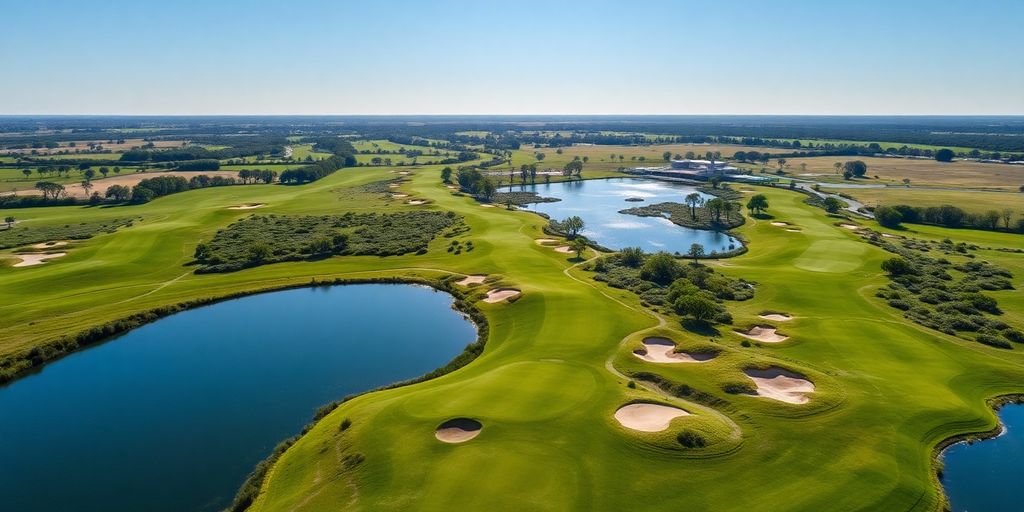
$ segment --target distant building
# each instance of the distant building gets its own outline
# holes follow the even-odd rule
[[[738,171],[735,167],[730,166],[723,162],[712,160],[685,159],[671,160],[671,169],[695,171],[706,174],[717,173],[729,174]]]

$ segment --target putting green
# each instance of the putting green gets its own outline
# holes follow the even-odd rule
[[[753,218],[738,230],[750,243],[744,256],[709,263],[716,271],[756,283],[753,300],[728,303],[735,324],[717,327],[721,335],[686,331],[675,316],[651,313],[633,293],[608,287],[571,256],[539,246],[544,220],[528,212],[483,207],[441,185],[438,166],[417,168],[397,190],[430,203],[413,207],[380,195],[351,194],[352,187],[395,177],[389,168],[349,168],[306,186],[253,185],[199,190],[160,198],[146,205],[120,208],[38,208],[10,212],[27,225],[47,225],[139,215],[136,225],[74,244],[66,256],[37,267],[0,267],[0,355],[7,355],[138,311],[182,301],[328,279],[394,276],[433,279],[487,274],[489,283],[468,288],[476,299],[497,286],[522,290],[519,300],[477,304],[488,320],[490,333],[484,353],[467,367],[430,381],[372,393],[349,400],[321,420],[273,465],[251,510],[583,510],[938,510],[944,504],[932,464],[932,448],[950,436],[993,429],[996,419],[984,401],[1000,394],[1024,392],[1024,346],[1004,352],[913,325],[873,293],[888,281],[878,268],[890,254],[866,243],[794,192],[763,187],[774,217],[802,228],[798,235]],[[228,274],[194,274],[188,264],[196,244],[243,216],[415,210],[451,210],[464,217],[474,249],[457,255],[445,251],[451,239],[434,240],[426,254],[391,257],[342,257],[268,265]],[[727,384],[749,382],[744,369],[782,367],[805,376],[815,387],[805,405],[724,392]],[[638,401],[661,403],[688,411],[662,432],[640,432],[622,427],[612,416],[622,405]],[[644,337],[669,337],[682,350],[713,348],[719,355],[701,364],[655,364],[633,356]],[[928,227],[908,234],[926,238],[974,241],[985,247],[1024,248],[1020,237]],[[474,419],[484,426],[477,437],[455,445],[435,438],[436,426],[456,417]],[[729,331],[768,323],[791,337],[782,344],[753,343]],[[1017,288],[1024,286],[1024,264],[1018,254],[980,248],[978,255],[1012,270]],[[1017,292],[996,292],[1008,324],[1024,328],[1024,301]],[[629,379],[643,371],[689,392],[677,397]],[[699,435],[708,445],[687,449],[676,438],[686,432]],[[758,317],[765,310],[786,312],[794,317],[782,325]],[[228,205],[266,203],[257,211],[227,210]]]

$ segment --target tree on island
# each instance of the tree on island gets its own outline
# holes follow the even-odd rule
[[[684,199],[685,203],[690,207],[692,219],[696,220],[696,208],[702,205],[704,201],[699,193],[694,192],[687,195]]]
[[[698,266],[698,259],[705,256],[705,249],[703,245],[698,243],[692,243],[687,254],[693,259],[693,264]]]
[[[722,199],[717,197],[710,200],[705,203],[705,207],[709,209],[714,216],[716,221],[721,221],[721,215],[727,206],[725,206],[726,202]]]
[[[756,194],[750,198],[746,206],[751,213],[756,213],[760,214],[769,207],[769,204],[766,196],[762,194]]]
[[[955,155],[953,151],[947,148],[943,148],[936,151],[934,155],[934,159],[939,162],[951,162]]]

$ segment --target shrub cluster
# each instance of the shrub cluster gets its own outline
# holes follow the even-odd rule
[[[218,231],[211,241],[197,245],[195,256],[201,267],[197,272],[229,272],[260,265],[278,262],[316,259],[337,255],[396,255],[425,251],[429,242],[445,230],[457,224],[461,219],[452,212],[406,212],[387,214],[367,213],[357,214],[351,212],[341,215],[302,216],[254,215],[240,220]]]
[[[4,249],[38,243],[57,240],[76,240],[87,239],[97,234],[106,233],[111,233],[123,226],[130,226],[139,217],[126,217],[100,221],[84,222],[45,226],[37,226],[16,224],[8,229],[0,230],[0,249]]]
[[[714,230],[725,230],[735,228],[746,222],[737,203],[711,200],[699,206],[691,207],[683,204],[672,202],[665,202],[620,210],[619,213],[646,217],[667,217],[675,224],[688,228]],[[730,206],[722,206],[726,204]]]

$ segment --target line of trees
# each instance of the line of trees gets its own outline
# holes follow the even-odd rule
[[[883,205],[876,208],[874,212],[876,219],[881,225],[892,228],[899,228],[902,223],[927,224],[953,228],[963,227],[994,231],[1003,231],[1024,233],[1024,218],[1018,218],[1017,214],[1013,209],[991,210],[981,213],[967,212],[960,208],[952,205],[945,205],[929,207],[918,207],[899,204],[897,205]]]

